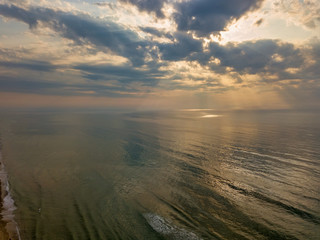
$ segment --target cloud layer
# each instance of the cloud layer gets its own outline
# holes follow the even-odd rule
[[[115,53],[130,59],[134,65],[142,65],[145,51],[144,47],[146,44],[140,40],[135,32],[125,29],[121,26],[113,22],[102,22],[87,15],[83,15],[59,11],[47,8],[35,8],[25,9],[12,5],[8,5],[0,4],[0,14],[9,18],[13,18],[28,24],[31,29],[38,27],[40,25],[50,28],[65,38],[72,39],[75,43],[80,44],[90,43],[98,47],[105,47]]]
[[[228,24],[234,20],[238,19],[249,12],[257,9],[261,4],[263,0],[244,0],[240,1],[236,0],[228,0],[224,1],[216,0],[196,0],[192,1],[188,1],[175,4],[176,13],[174,14],[174,18],[180,31],[194,31],[197,35],[202,36],[206,36],[212,33],[215,34],[219,34],[219,32],[225,30]]]
[[[318,64],[320,60],[320,41],[316,37],[299,44],[278,39],[257,39],[248,41],[223,43],[215,38],[243,17],[257,12],[263,5],[263,0],[228,0],[224,1],[214,0],[165,1],[157,0],[149,1],[139,0],[121,0],[115,5],[120,7],[124,4],[136,5],[138,10],[150,15],[154,25],[144,22],[145,15],[137,16],[136,23],[120,22],[124,17],[120,15],[95,15],[90,11],[86,11],[75,8],[54,8],[49,5],[0,3],[0,15],[11,23],[28,25],[29,30],[19,34],[32,42],[32,35],[39,39],[40,45],[32,44],[14,47],[4,44],[0,44],[0,91],[31,93],[47,95],[86,95],[116,97],[128,96],[133,97],[162,95],[166,92],[197,92],[197,94],[217,94],[249,88],[258,91],[274,91],[287,96],[291,94],[298,100],[309,94],[315,102],[320,99],[319,88],[320,71]],[[267,21],[265,17],[258,15],[251,26],[258,28]],[[104,8],[100,8],[103,4],[93,5],[96,11],[108,11]],[[50,50],[50,54],[45,52],[46,47]]]
[[[151,13],[155,13],[157,17],[162,18],[164,18],[164,14],[162,9],[167,0],[120,0],[120,2],[127,3],[137,6],[140,11],[145,11]]]

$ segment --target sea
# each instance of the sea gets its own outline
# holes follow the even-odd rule
[[[12,239],[25,240],[77,240],[130,239],[145,240],[168,239],[172,240],[225,239],[264,239],[279,240],[283,239],[320,240],[320,116],[318,112],[304,111],[250,111],[220,112],[208,109],[180,109],[169,111],[116,111],[56,110],[4,111],[0,112],[1,167],[2,196],[1,216]]]

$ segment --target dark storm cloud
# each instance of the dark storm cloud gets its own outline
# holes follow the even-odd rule
[[[98,47],[105,47],[115,53],[130,59],[133,65],[143,65],[146,51],[145,47],[146,43],[139,40],[138,35],[134,32],[124,28],[123,27],[112,22],[102,23],[98,21],[98,20],[87,15],[78,15],[46,8],[35,8],[25,9],[12,5],[0,4],[0,15],[10,18],[13,18],[28,24],[30,28],[36,28],[39,22],[40,22],[58,33],[64,37],[73,40],[76,44],[91,43]]]
[[[166,4],[167,0],[118,0],[121,2],[125,3],[129,3],[133,5],[137,6],[140,11],[145,11],[151,13],[155,13],[158,18],[163,18],[164,16],[162,9],[165,2]]]
[[[174,34],[175,41],[173,43],[169,43],[159,44],[158,46],[163,60],[168,60],[173,61],[182,60],[189,56],[193,53],[200,52],[203,50],[202,45],[202,41],[200,40],[194,39],[191,35],[178,32]]]
[[[192,30],[199,36],[206,36],[212,33],[216,34],[224,30],[229,23],[233,20],[239,19],[239,18],[247,13],[256,9],[261,5],[262,0],[217,0],[193,0],[189,1],[185,1],[175,4],[176,13],[174,15],[175,22],[177,23],[178,30],[183,31],[188,31]]]

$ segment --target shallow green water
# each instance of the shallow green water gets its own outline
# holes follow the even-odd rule
[[[320,239],[320,188],[320,128],[317,114],[288,112],[236,113],[223,113],[218,116],[204,116],[218,114],[210,111],[177,111],[173,112],[152,112],[123,114],[113,113],[18,112],[0,114],[0,128],[3,158],[9,178],[12,195],[16,205],[15,218],[19,226],[21,239],[152,239]]]

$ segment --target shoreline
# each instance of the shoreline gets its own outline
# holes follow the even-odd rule
[[[9,185],[7,172],[5,170],[5,166],[2,159],[1,146],[0,144],[0,191],[1,195],[0,202],[1,211],[0,226],[0,240],[21,240],[21,239],[18,226],[14,218],[15,217],[14,212],[16,209],[15,204],[14,206],[14,201],[11,196]]]
[[[1,215],[0,224],[0,240],[6,240],[10,239],[9,235],[6,229],[6,222],[2,220],[2,216]],[[3,208],[3,200],[1,196],[0,201],[0,205],[2,211]],[[0,191],[2,194],[2,183],[0,179]],[[1,165],[1,161],[0,163]]]

